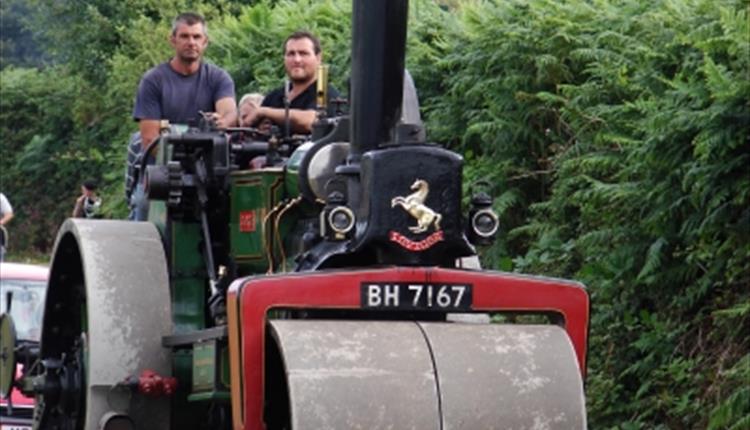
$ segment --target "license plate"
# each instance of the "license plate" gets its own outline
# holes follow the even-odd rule
[[[472,303],[472,284],[435,284],[362,282],[361,287],[361,304],[362,308],[379,309],[432,310],[446,310],[450,311],[471,309]]]
[[[0,430],[32,430],[32,426],[20,425],[2,425]]]

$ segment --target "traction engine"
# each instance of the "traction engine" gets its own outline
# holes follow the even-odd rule
[[[154,145],[158,162],[142,170],[150,203],[149,222],[69,219],[60,228],[53,254],[39,355],[12,384],[36,398],[35,429],[421,429],[586,429],[583,379],[585,375],[589,303],[583,285],[571,281],[480,270],[476,249],[493,241],[499,227],[490,196],[480,191],[469,197],[465,213],[462,209],[462,157],[427,141],[413,86],[404,65],[408,1],[357,1],[353,7],[351,90],[348,115],[326,116],[326,73],[319,73],[319,117],[310,140],[245,128],[218,130],[207,123],[185,128],[168,125]],[[3,367],[16,363],[11,354],[5,354]],[[2,325],[13,325],[4,315]]]

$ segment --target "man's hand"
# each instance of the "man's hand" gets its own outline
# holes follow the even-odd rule
[[[317,114],[315,110],[311,110],[289,109],[289,119],[292,130],[291,131],[292,133],[311,134],[313,124],[316,120]],[[283,126],[286,119],[286,112],[284,108],[261,107],[256,110],[258,116],[269,120],[276,125]]]
[[[215,125],[216,129],[225,129],[231,127],[235,125],[233,121],[230,122],[227,117],[222,117],[219,113],[213,112],[208,115]]]
[[[240,109],[240,127],[251,127],[256,121],[259,117],[259,110],[260,106],[250,101],[246,101]]]

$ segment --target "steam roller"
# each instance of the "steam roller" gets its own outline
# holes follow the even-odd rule
[[[70,219],[64,222],[55,241],[39,353],[29,358],[12,385],[36,399],[34,430],[130,430],[479,429],[586,429],[584,389],[590,300],[584,286],[574,281],[483,270],[477,254],[499,234],[500,219],[493,209],[493,183],[463,184],[461,155],[427,141],[414,83],[404,69],[408,4],[407,0],[358,1],[353,4],[351,85],[346,112],[329,115],[326,67],[318,75],[318,118],[311,135],[302,138],[277,129],[269,135],[252,128],[217,129],[208,117],[188,125],[162,124],[162,134],[150,147],[158,160],[152,166],[142,161],[138,174],[149,196],[148,222]],[[13,374],[15,358],[2,352],[0,374]],[[10,315],[3,315],[0,322],[4,330]]]
[[[228,293],[227,351],[230,390],[235,429],[586,429],[581,360],[586,354],[573,344],[585,334],[585,315],[576,315],[589,306],[582,286],[573,282],[478,271],[416,267],[324,271],[306,275],[263,276],[236,280]],[[35,378],[37,429],[98,429],[108,418],[121,417],[138,429],[183,428],[169,424],[171,415],[189,414],[170,396],[155,397],[134,389],[132,378],[145,368],[162,375],[173,375],[174,352],[165,347],[173,332],[166,262],[160,235],[152,223],[70,220],[60,230],[52,267],[40,357],[46,371]],[[362,284],[383,285],[386,278],[394,285],[460,285],[472,285],[474,310],[527,312],[535,309],[567,316],[564,324],[510,324],[450,321],[452,314],[421,318],[382,309],[363,316]],[[194,346],[193,355],[212,336],[206,328]],[[541,297],[530,302],[520,292],[535,290]]]

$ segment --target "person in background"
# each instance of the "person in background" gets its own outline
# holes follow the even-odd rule
[[[101,199],[97,194],[97,184],[91,180],[85,180],[81,187],[81,194],[77,199],[71,216],[75,218],[99,218],[100,216]]]
[[[160,135],[160,120],[167,120],[172,124],[184,124],[197,123],[204,113],[213,120],[217,128],[227,128],[237,124],[237,113],[234,82],[228,73],[217,66],[203,61],[203,55],[209,41],[205,19],[201,15],[189,12],[180,14],[173,22],[171,35],[169,40],[174,50],[174,55],[170,60],[147,71],[142,78],[137,91],[133,114],[133,118],[139,122],[139,137],[142,152]],[[140,179],[131,198],[131,219],[146,220],[148,205],[144,195],[144,187]]]
[[[251,127],[250,120],[253,116],[253,112],[259,108],[264,100],[264,96],[259,93],[248,93],[242,96],[238,104],[239,118],[239,125],[242,127]]]
[[[310,134],[316,118],[317,71],[322,59],[321,45],[319,39],[311,33],[306,31],[298,31],[291,34],[284,42],[284,64],[289,83],[268,93],[259,108],[254,110],[247,118],[249,124],[256,124],[266,119],[279,126],[283,126],[286,117],[285,106],[285,98],[289,105],[289,116],[292,132],[297,133]],[[329,85],[328,92],[328,100],[340,97],[338,91]],[[329,104],[329,111],[333,107]]]
[[[3,193],[0,193],[0,262],[3,261],[7,243],[8,237],[6,226],[14,216],[13,209],[9,201]]]

